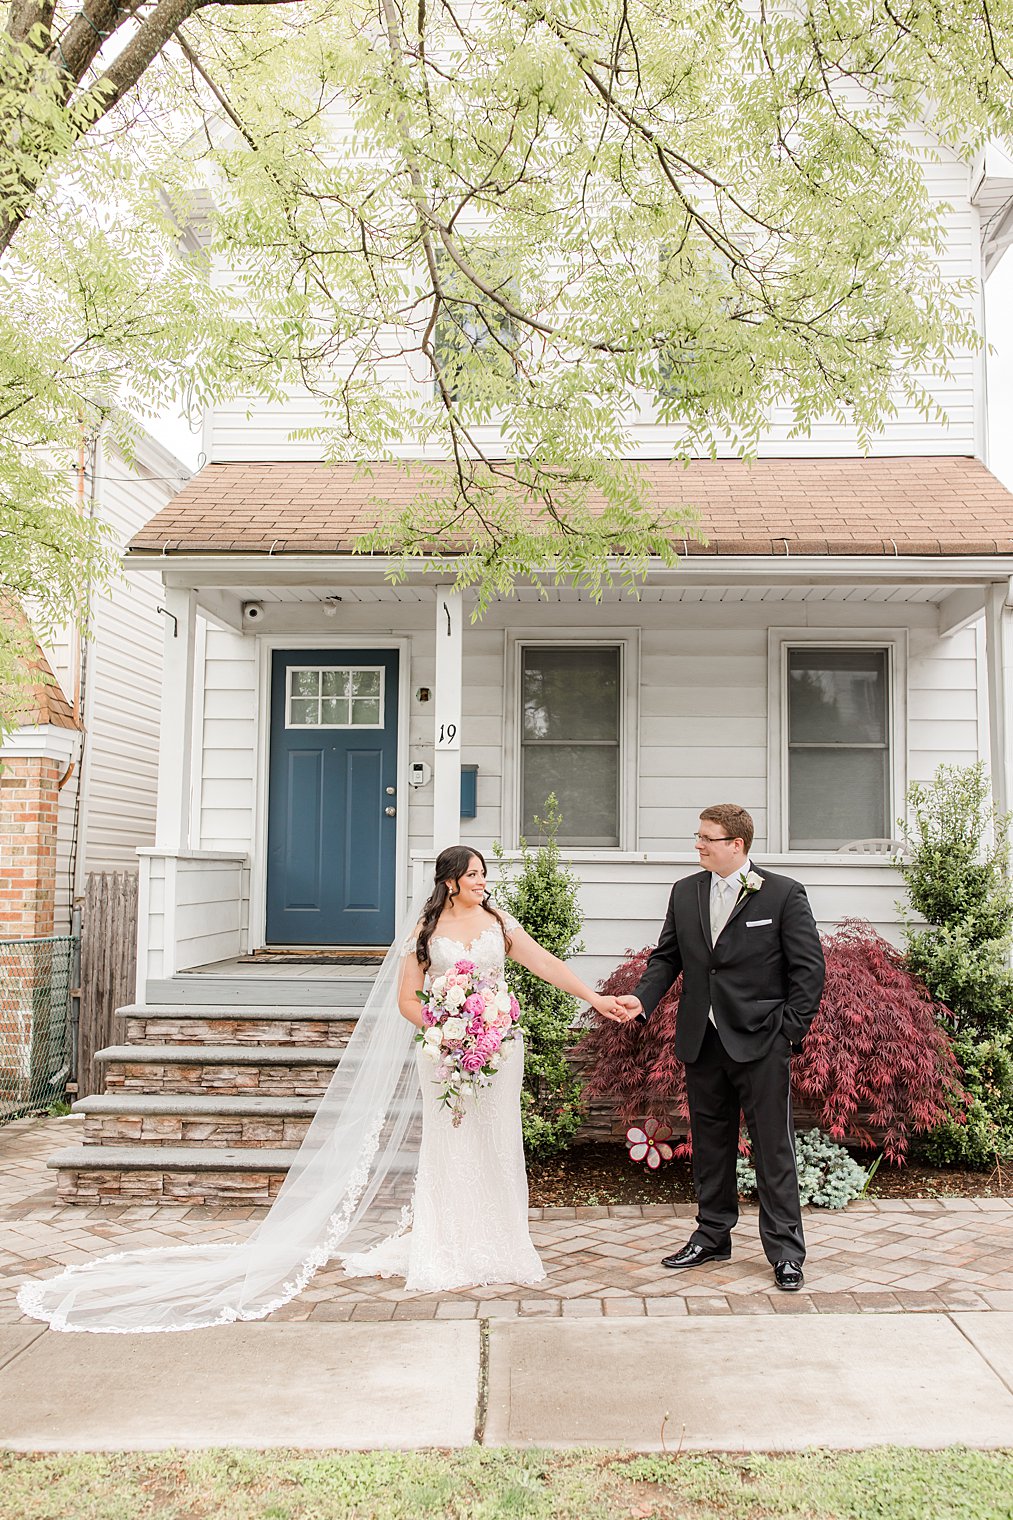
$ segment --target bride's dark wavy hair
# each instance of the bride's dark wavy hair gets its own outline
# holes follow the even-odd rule
[[[434,888],[422,911],[416,949],[417,961],[427,971],[431,963],[429,944],[443,910],[458,894],[459,889],[454,886],[467,871],[471,860],[477,858],[486,871],[486,860],[479,850],[463,845],[454,845],[443,850],[437,858],[434,873]],[[499,923],[508,953],[512,943],[503,918],[492,904],[487,891],[481,906]]]

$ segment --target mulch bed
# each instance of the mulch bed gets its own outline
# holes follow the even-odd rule
[[[694,1198],[689,1162],[674,1160],[651,1174],[642,1165],[631,1162],[623,1145],[601,1143],[575,1146],[558,1159],[528,1162],[529,1192],[531,1206],[592,1206],[687,1202]],[[988,1173],[941,1169],[914,1164],[901,1168],[891,1167],[880,1165],[868,1191],[871,1198],[1013,1197],[1013,1170]],[[860,1164],[869,1165],[873,1157],[855,1152]]]

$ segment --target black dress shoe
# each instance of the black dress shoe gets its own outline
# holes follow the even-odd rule
[[[776,1286],[780,1289],[786,1291],[796,1291],[802,1287],[804,1283],[802,1264],[795,1261],[785,1260],[774,1264],[774,1278]]]
[[[691,1268],[708,1262],[729,1260],[731,1256],[730,1246],[722,1248],[708,1247],[691,1241],[679,1251],[663,1259],[661,1264],[665,1267],[671,1269]]]

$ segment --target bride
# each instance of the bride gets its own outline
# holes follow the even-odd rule
[[[126,1251],[68,1268],[53,1278],[24,1283],[17,1298],[22,1311],[57,1330],[117,1333],[180,1331],[266,1317],[294,1298],[329,1260],[340,1259],[349,1274],[405,1275],[407,1289],[438,1290],[497,1282],[534,1283],[545,1275],[529,1237],[520,1114],[523,1047],[519,1034],[502,1046],[503,1061],[490,1086],[474,1096],[458,1129],[440,1101],[431,1070],[420,1073],[415,1036],[423,1018],[418,997],[430,972],[438,975],[466,954],[482,972],[501,974],[506,956],[611,1018],[620,1012],[614,999],[599,996],[488,901],[483,856],[466,846],[454,846],[438,856],[433,889],[420,913],[414,905],[408,923],[416,926],[407,948],[399,935],[381,967],[338,1065],[272,1207],[248,1240],[227,1244]]]
[[[440,1101],[440,1085],[417,1045],[422,1102],[422,1133],[410,1232],[392,1236],[370,1251],[343,1258],[348,1275],[404,1276],[406,1289],[426,1292],[493,1283],[535,1284],[546,1276],[527,1229],[528,1194],[522,1142],[520,1095],[524,1064],[523,1037],[520,1030],[501,1047],[502,1062],[489,1087],[474,1096],[462,1123],[455,1127],[451,1109]],[[434,889],[409,944],[398,992],[399,1011],[415,1028],[424,1028],[419,996],[427,979],[450,971],[461,957],[473,962],[479,974],[503,976],[505,956],[610,1017],[617,1003],[592,991],[566,965],[536,943],[511,916],[493,907],[487,891],[485,857],[464,845],[446,848],[436,860]]]

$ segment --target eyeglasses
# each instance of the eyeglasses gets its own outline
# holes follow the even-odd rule
[[[694,833],[693,837],[696,842],[704,842],[708,843],[723,842],[732,842],[739,836],[707,836],[698,831]]]

